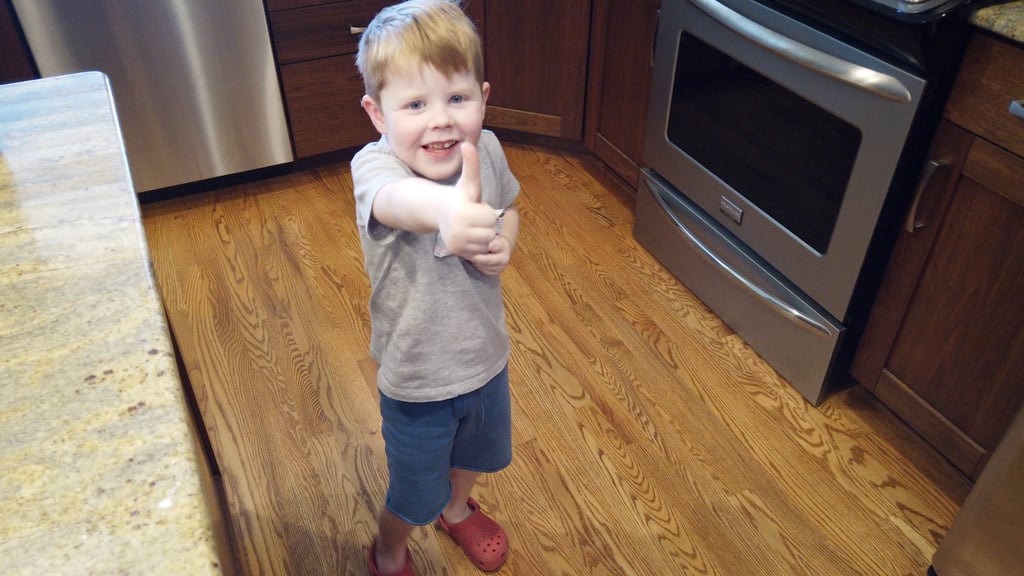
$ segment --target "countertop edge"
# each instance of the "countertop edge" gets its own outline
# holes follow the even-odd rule
[[[214,517],[203,486],[204,455],[198,453],[166,319],[154,278],[137,198],[131,183],[108,80],[99,72],[85,72],[0,86],[0,439],[0,550],[5,574],[222,574],[222,560],[215,535]]]

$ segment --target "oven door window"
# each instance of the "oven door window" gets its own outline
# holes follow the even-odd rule
[[[685,33],[681,37],[667,135],[669,140],[747,200],[820,254],[826,254],[861,141],[861,133],[857,128],[820,107],[761,75],[693,36]]]

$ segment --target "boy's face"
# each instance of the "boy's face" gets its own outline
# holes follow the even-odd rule
[[[470,72],[457,73],[448,78],[431,66],[423,65],[416,72],[400,75],[388,75],[377,102],[368,96],[363,97],[362,104],[377,130],[386,135],[397,156],[417,173],[431,180],[443,180],[459,173],[463,164],[459,143],[466,142],[478,145],[490,88],[488,83],[479,84]]]

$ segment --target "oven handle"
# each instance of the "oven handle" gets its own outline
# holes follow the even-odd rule
[[[733,281],[757,298],[771,305],[783,316],[798,326],[805,329],[819,332],[821,336],[830,338],[834,335],[829,328],[755,283],[743,275],[694,235],[684,223],[680,220],[675,211],[671,208],[666,200],[667,191],[659,190],[660,186],[652,186],[650,190],[668,217],[673,221],[677,228],[702,257],[725,272]]]
[[[715,0],[689,0],[700,10],[721,24],[751,41],[804,67],[896,102],[907,103],[912,100],[909,90],[896,78],[846,61],[802,44],[761,25],[736,12]]]

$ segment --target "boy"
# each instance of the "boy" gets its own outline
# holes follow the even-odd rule
[[[501,470],[511,462],[511,421],[508,379],[509,345],[499,275],[508,265],[518,235],[519,217],[513,203],[520,189],[494,134],[481,128],[490,86],[483,79],[482,49],[474,27],[457,4],[448,0],[411,0],[381,10],[361,36],[357,62],[367,90],[361,104],[382,137],[354,155],[352,166],[358,224],[371,288],[370,306],[372,325],[370,353],[379,362],[378,383],[389,476],[387,499],[379,518],[379,535],[369,548],[368,563],[372,575],[413,574],[407,543],[413,528],[435,520],[483,571],[500,568],[507,554],[508,539],[502,527],[483,513],[470,493],[479,474]]]

